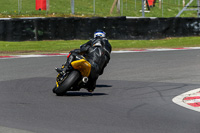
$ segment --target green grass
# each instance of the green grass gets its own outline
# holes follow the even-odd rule
[[[74,49],[79,48],[81,44],[82,44],[88,41],[86,40],[69,40],[67,41],[62,40],[58,41],[34,41],[14,42],[10,42],[0,41],[0,55],[17,54],[27,54],[34,53],[32,54],[41,53],[50,53],[63,52],[67,52]],[[170,38],[158,40],[110,40],[113,50],[121,50],[136,49],[155,48],[171,48],[190,47],[200,47],[200,37],[184,37],[180,38]]]
[[[50,0],[50,11],[35,11],[35,0],[22,0],[22,7],[18,13],[18,0],[0,0],[0,17],[13,17],[11,18],[20,17],[69,17],[74,16],[89,17],[98,16],[102,17],[109,16],[125,16],[140,17],[143,15],[140,11],[142,8],[141,0],[133,0],[123,0],[123,4],[121,3],[123,9],[119,15],[116,10],[116,6],[111,15],[110,13],[110,9],[112,5],[114,0],[95,0],[96,2],[95,8],[96,10],[94,14],[93,7],[93,0],[75,0],[75,15],[71,15],[71,11],[70,0]],[[73,49],[77,48],[88,40],[71,40],[69,41],[36,41],[14,42],[6,42],[0,41],[0,55],[11,54],[33,53],[54,52],[67,52]],[[110,40],[110,44],[111,43],[114,50],[127,49],[132,49],[155,48],[166,48],[189,47],[200,47],[200,37],[184,37],[182,38],[170,38],[159,40]],[[157,0],[156,6],[150,9],[150,13],[145,13],[145,17],[175,17],[178,13],[183,7],[182,4],[182,0],[164,0],[163,8],[159,8],[159,0]],[[197,17],[197,11],[187,11],[182,14],[181,17]],[[194,1],[191,6],[196,6],[196,0]],[[185,0],[187,4],[191,0]]]
[[[74,16],[72,15],[71,14],[71,0],[50,0],[50,9],[47,13],[47,11],[36,11],[35,8],[35,0],[21,0],[22,2],[22,7],[18,13],[18,0],[0,0],[0,17],[65,17]],[[123,3],[121,3],[121,9],[123,9],[119,15],[116,10],[116,6],[112,14],[110,14],[110,10],[114,0],[94,0],[96,1],[95,8],[95,15],[93,9],[94,8],[93,4],[93,0],[75,0],[75,16],[80,16],[87,17],[98,16],[102,17],[107,16],[125,16],[140,17],[143,15],[140,11],[142,8],[141,0],[136,0],[136,4],[134,0],[123,0]],[[157,0],[156,6],[153,8],[151,8],[150,13],[145,13],[146,18],[147,17],[175,17],[178,13],[183,7],[182,4],[182,0],[163,0],[163,8],[159,8],[159,0]],[[197,12],[195,11],[187,11],[182,14],[181,17],[197,17]],[[197,6],[196,1],[197,0],[194,0],[194,1],[191,6]],[[185,0],[188,4],[189,0]]]

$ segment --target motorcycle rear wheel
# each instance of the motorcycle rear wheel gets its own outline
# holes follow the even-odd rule
[[[56,93],[57,96],[63,96],[66,92],[70,90],[71,87],[77,82],[81,75],[79,71],[74,70],[74,71],[71,72],[68,76],[62,83],[63,84],[58,85],[60,86],[56,88],[54,88],[53,92]]]

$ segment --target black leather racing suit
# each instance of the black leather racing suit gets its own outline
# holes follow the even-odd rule
[[[110,44],[106,38],[95,38],[91,40],[84,44],[80,46],[80,52],[83,53],[87,61],[90,62],[90,63],[95,70],[99,75],[103,74],[103,71],[105,67],[108,63],[110,59],[110,55],[112,48]],[[98,43],[102,44],[100,45],[102,46],[96,46],[94,45]]]
[[[90,86],[87,88],[92,89],[94,89],[96,85],[96,80],[98,79],[99,75],[103,74],[104,69],[107,65],[110,59],[110,55],[112,48],[109,42],[106,38],[102,38],[99,37],[92,39],[86,43],[80,46],[80,49],[77,49],[72,52],[71,52],[74,57],[78,57],[79,58],[81,57],[77,55],[83,55],[86,59],[91,65],[91,72],[89,78]],[[67,63],[70,64],[71,62]]]

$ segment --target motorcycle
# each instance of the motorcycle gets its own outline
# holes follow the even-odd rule
[[[88,78],[90,74],[91,70],[91,65],[84,57],[81,59],[77,59],[73,61],[71,61],[70,66],[71,66],[70,69],[67,70],[63,72],[64,71],[61,71],[57,68],[55,69],[58,73],[56,80],[56,85],[53,89],[53,94],[54,92],[57,96],[61,96],[65,94],[66,94],[67,91],[80,91],[81,88],[83,88],[87,89],[87,87],[89,83],[89,78]],[[62,70],[67,66],[63,65],[62,65]]]

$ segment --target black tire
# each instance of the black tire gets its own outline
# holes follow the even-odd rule
[[[73,71],[72,71],[62,84],[57,88],[53,90],[57,95],[57,96],[61,96],[65,94],[77,81],[80,77],[81,76],[80,72],[79,72],[75,70]]]
[[[55,85],[52,91],[53,91],[54,94],[56,89],[57,89],[57,85]]]

